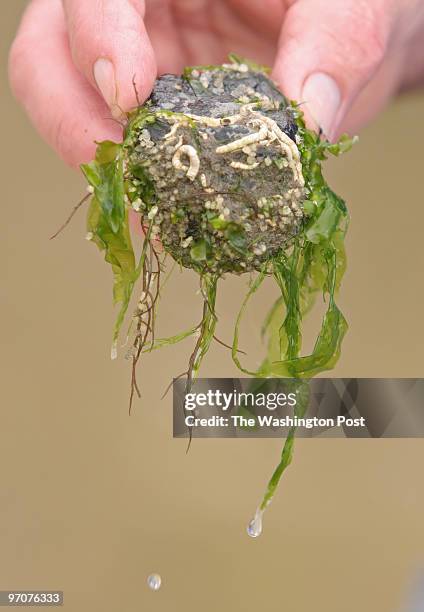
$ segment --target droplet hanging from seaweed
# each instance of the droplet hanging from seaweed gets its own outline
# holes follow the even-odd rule
[[[260,508],[258,508],[254,516],[249,523],[247,527],[247,532],[250,537],[255,538],[260,536],[262,532],[262,522],[263,510]]]

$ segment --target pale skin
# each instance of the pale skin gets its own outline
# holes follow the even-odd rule
[[[76,166],[93,158],[96,140],[110,139],[120,141],[123,130],[116,121],[137,104],[134,81],[140,102],[148,98],[158,73],[180,73],[185,65],[222,63],[231,51],[272,67],[272,75],[286,96],[302,103],[309,124],[333,139],[344,130],[355,132],[380,112],[390,98],[401,90],[424,83],[424,2],[417,0],[32,0],[26,10],[10,52],[9,69],[12,89],[40,133],[68,164]]]

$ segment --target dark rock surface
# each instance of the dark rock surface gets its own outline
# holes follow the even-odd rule
[[[132,206],[152,223],[152,234],[161,240],[166,250],[184,266],[220,274],[227,272],[240,273],[262,267],[264,263],[285,248],[299,229],[303,219],[304,183],[296,140],[297,125],[287,101],[265,74],[251,70],[243,64],[229,64],[219,68],[208,67],[193,69],[184,76],[164,75],[157,80],[152,95],[140,111],[148,114],[149,120],[133,130],[127,165],[132,186]]]

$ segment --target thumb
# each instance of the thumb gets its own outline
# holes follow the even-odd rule
[[[362,90],[378,70],[386,55],[394,19],[393,10],[389,10],[393,3],[388,0],[346,0],[342,2],[327,0],[299,0],[293,2],[286,14],[280,37],[279,47],[273,71],[273,77],[287,97],[303,104],[302,109],[309,125],[314,128],[320,128],[329,139],[333,138],[350,107]]]
[[[74,63],[91,84],[99,91],[115,117],[120,117],[123,111],[127,111],[136,106],[140,95],[140,101],[144,101],[150,93],[156,74],[156,68],[153,50],[144,25],[145,2],[141,0],[62,0],[67,22],[70,49]]]

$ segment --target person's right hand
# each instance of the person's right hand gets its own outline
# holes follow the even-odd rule
[[[171,72],[179,73],[186,64],[222,63],[231,51],[261,63],[273,65],[273,76],[287,97],[305,103],[303,107],[310,123],[321,128],[332,139],[344,128],[357,129],[378,112],[393,93],[422,79],[424,72],[424,2],[420,0],[145,0],[32,0],[24,16],[10,54],[10,77],[12,88],[41,134],[69,164],[74,165],[90,160],[94,156],[95,140],[107,139],[121,140],[122,130],[111,118],[118,118],[137,104],[133,83],[135,79],[140,100],[144,101],[150,93],[157,73]]]

